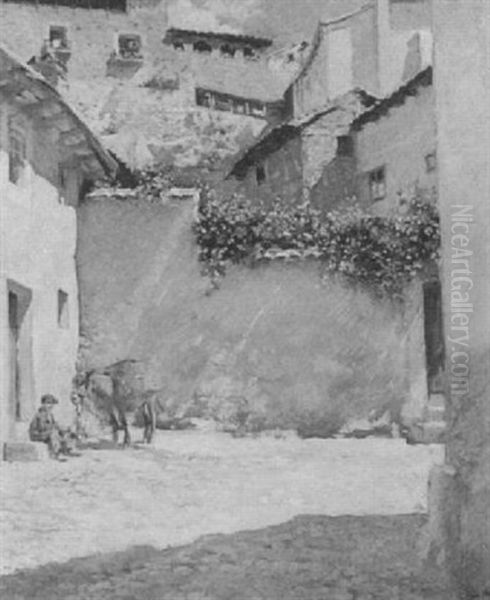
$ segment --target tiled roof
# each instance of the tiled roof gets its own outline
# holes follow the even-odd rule
[[[243,62],[232,59],[227,60],[221,60],[219,64],[215,62],[202,63],[202,67],[195,75],[196,87],[231,95],[237,97],[266,102],[282,101],[287,85],[284,80],[262,63],[249,61]]]
[[[253,145],[240,154],[235,162],[233,167],[228,176],[239,176],[245,172],[249,165],[261,158],[270,154],[278,149],[290,140],[298,135],[309,126],[314,124],[319,119],[329,113],[341,108],[344,99],[349,96],[356,95],[362,104],[367,107],[371,105],[377,100],[363,90],[354,90],[326,105],[322,108],[298,119],[292,118],[276,126],[270,126],[265,129]]]
[[[45,106],[55,105],[59,111],[53,115],[54,120],[67,118],[71,126],[72,131],[76,131],[80,134],[91,154],[106,175],[113,176],[117,169],[117,163],[108,153],[97,138],[83,121],[66,102],[55,88],[50,85],[43,76],[27,65],[10,50],[0,44],[0,78],[5,86],[13,85],[20,102],[25,101],[33,105]],[[65,132],[66,138],[70,132]]]
[[[360,130],[365,125],[370,122],[375,122],[386,114],[392,107],[403,105],[408,97],[416,95],[419,88],[423,86],[428,86],[432,85],[433,73],[432,67],[430,66],[420,72],[414,77],[404,84],[388,97],[378,100],[373,107],[359,115],[353,122],[351,126],[353,130]]]

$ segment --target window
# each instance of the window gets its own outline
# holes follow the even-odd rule
[[[193,46],[194,50],[201,53],[211,53],[212,51],[212,47],[206,42],[202,40],[198,40],[200,41],[195,42]]]
[[[231,58],[235,57],[236,49],[231,46],[227,44],[225,44],[220,47],[221,55],[225,57]]]
[[[434,152],[427,154],[425,157],[426,168],[426,172],[432,172],[436,170],[437,164],[437,160],[436,153],[434,150]]]
[[[58,326],[63,329],[69,329],[69,322],[68,299],[68,294],[62,290],[58,290],[58,310],[57,312]]]
[[[67,28],[63,26],[59,26],[51,25],[49,31],[49,46],[53,49],[58,50],[64,50],[69,48],[69,45],[67,33]]]
[[[21,129],[9,123],[9,181],[15,184],[18,183],[22,175],[25,165],[27,153],[27,148],[25,132]]]
[[[253,102],[253,101],[249,103],[250,109],[250,114],[254,116],[257,116],[264,117],[266,114],[265,104],[258,102]]]
[[[384,199],[386,195],[385,167],[381,167],[371,171],[368,175],[369,181],[370,195],[371,201],[376,201]]]
[[[225,96],[216,96],[215,104],[215,108],[219,110],[228,111],[232,111],[233,109],[233,105],[232,101],[229,97]]]
[[[262,164],[256,166],[256,180],[259,185],[263,184],[265,182],[266,178],[266,173],[265,166]]]
[[[211,108],[213,103],[213,98],[211,93],[203,90],[197,89],[196,92],[196,102],[198,106],[200,106],[204,107]]]
[[[124,59],[139,59],[143,57],[141,52],[142,48],[141,37],[136,34],[123,34],[119,35],[118,42],[118,52],[120,57]]]
[[[246,46],[245,48],[244,46],[243,53],[244,57],[248,59],[255,59],[257,56],[255,51],[252,47]]]
[[[354,153],[354,146],[352,137],[347,135],[337,137],[337,155],[341,157],[353,157]]]

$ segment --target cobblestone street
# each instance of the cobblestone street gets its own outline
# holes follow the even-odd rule
[[[130,598],[167,599],[228,598],[388,599],[425,597],[412,593],[410,579],[417,570],[417,545],[427,508],[427,483],[430,467],[443,461],[441,446],[407,446],[402,440],[300,440],[292,436],[284,438],[235,439],[215,432],[159,433],[153,448],[89,450],[65,463],[1,464],[0,532],[2,574],[7,575],[18,569],[35,569],[49,563],[64,563],[1,578],[0,596],[5,599]],[[372,595],[355,595],[375,573]],[[399,596],[383,592],[396,582],[401,584]],[[223,534],[209,538],[200,538],[210,534]],[[392,515],[379,518],[365,515]],[[328,595],[332,585],[336,595]],[[357,515],[334,519],[339,515]]]

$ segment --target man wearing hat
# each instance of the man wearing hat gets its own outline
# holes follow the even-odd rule
[[[63,431],[56,422],[53,413],[53,409],[54,405],[58,404],[58,400],[51,394],[42,395],[41,401],[41,405],[30,424],[29,431],[30,441],[43,442],[47,444],[51,455],[55,458],[59,458],[60,454],[71,454],[73,449],[70,440],[69,434]]]

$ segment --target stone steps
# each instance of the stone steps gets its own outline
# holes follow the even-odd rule
[[[31,462],[49,460],[49,455],[47,445],[43,443],[33,442],[6,442],[3,447],[3,460],[10,462]]]

